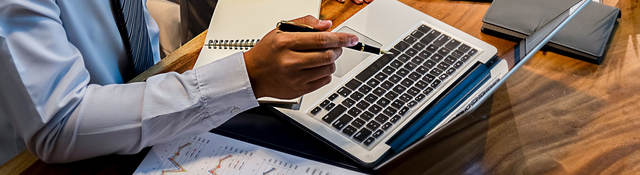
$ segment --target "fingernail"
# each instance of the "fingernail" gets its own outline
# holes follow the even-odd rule
[[[354,36],[354,37],[351,38],[351,44],[350,42],[351,46],[353,46],[358,45],[356,44],[360,41],[359,40],[358,38]]]
[[[344,3],[346,1],[344,0],[338,0],[338,2]]]
[[[320,21],[321,25],[332,25],[332,21],[330,20],[322,20]]]

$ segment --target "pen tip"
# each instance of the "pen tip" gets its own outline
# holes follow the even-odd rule
[[[389,51],[384,50],[380,50],[381,55],[382,54],[386,54],[384,55],[389,54],[395,54]]]

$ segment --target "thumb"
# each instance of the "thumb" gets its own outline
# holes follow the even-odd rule
[[[323,31],[327,30],[332,27],[332,22],[329,20],[320,20],[310,15],[308,15],[306,16],[292,20],[292,22],[296,22],[295,23],[308,25],[314,28],[314,29]]]

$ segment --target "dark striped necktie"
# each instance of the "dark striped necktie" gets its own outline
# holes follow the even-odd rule
[[[134,76],[153,66],[153,55],[146,23],[142,0],[111,0],[112,7],[114,15],[118,24],[118,28],[122,36],[125,47],[128,51],[128,55],[132,62],[135,74]]]

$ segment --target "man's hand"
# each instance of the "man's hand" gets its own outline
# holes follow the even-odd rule
[[[327,84],[331,81],[331,74],[336,70],[334,62],[342,53],[342,47],[353,46],[358,42],[358,38],[354,35],[345,33],[327,32],[284,32],[274,29],[261,39],[257,45],[248,51],[244,53],[244,57],[247,69],[253,90],[256,97],[273,97],[286,99],[295,98],[315,90]],[[332,25],[331,21],[322,21],[310,16],[307,16],[293,20],[297,23],[309,25],[319,30],[328,30]]]
[[[374,1],[372,0],[351,0],[356,4],[362,4],[363,2],[368,3],[370,3]],[[344,0],[336,0],[339,2],[343,3],[346,1]]]

